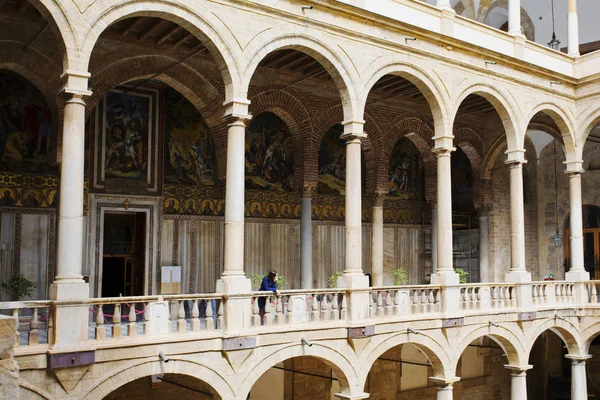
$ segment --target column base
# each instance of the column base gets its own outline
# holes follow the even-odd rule
[[[439,271],[431,275],[431,284],[435,285],[448,286],[458,285],[460,282],[459,276],[453,269],[452,271],[444,272]]]
[[[364,393],[351,394],[339,393],[335,393],[334,395],[337,399],[344,400],[360,400],[367,399],[371,396],[370,395],[369,393],[362,392]]]
[[[240,293],[247,293],[253,291],[251,284],[251,280],[247,278],[243,275],[238,275],[236,276],[222,276],[216,283],[216,293],[225,293],[229,294]],[[254,290],[259,290],[256,287]]]
[[[566,281],[577,282],[581,282],[590,280],[590,273],[584,270],[576,270],[574,271],[570,271],[565,274],[565,279]]]
[[[82,279],[68,279],[63,280],[56,280],[50,285],[49,294],[49,298],[52,300],[73,300],[86,299],[90,297],[89,290],[89,284]]]
[[[531,275],[529,272],[525,271],[513,271],[505,274],[505,282],[512,283],[527,283],[531,282]]]
[[[54,331],[52,337],[49,337],[49,342],[52,350],[61,351],[74,351],[82,346],[81,342],[88,340],[88,321],[90,317],[89,304],[64,305],[57,305],[53,314]],[[80,300],[89,299],[89,284],[81,280],[74,279],[72,280],[59,280],[54,282],[50,287],[50,299],[62,301],[71,300]]]
[[[337,282],[337,288],[356,289],[361,289],[369,287],[369,277],[361,273],[359,274],[352,274],[339,276]]]

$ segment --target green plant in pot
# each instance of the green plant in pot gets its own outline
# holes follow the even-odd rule
[[[467,276],[470,274],[464,270],[460,268],[455,268],[455,272],[459,275],[459,283],[463,284],[467,283]]]
[[[403,285],[407,285],[408,283],[408,276],[407,272],[404,267],[399,267],[393,271],[393,281],[395,286]]]
[[[7,280],[3,281],[0,285],[8,295],[11,301],[18,301],[26,297],[30,297],[32,295],[36,285],[34,282],[30,281],[21,275],[15,276]]]
[[[265,275],[259,274],[251,274],[250,277],[252,288],[252,290],[259,290],[260,287],[262,283],[262,281]],[[285,289],[285,286],[287,282],[286,278],[283,276],[278,274],[276,282],[277,282],[277,286],[278,290],[281,290]]]
[[[343,272],[339,271],[331,275],[328,280],[328,288],[336,288],[337,286],[337,282],[339,277],[343,275]]]

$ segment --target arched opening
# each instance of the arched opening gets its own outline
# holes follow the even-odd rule
[[[110,276],[123,275],[125,292],[132,294],[212,292],[220,272],[223,254],[214,250],[221,227],[218,218],[224,214],[224,183],[218,179],[224,170],[226,143],[226,126],[221,120],[225,95],[223,77],[219,57],[213,57],[212,46],[202,34],[192,34],[189,29],[171,20],[171,15],[165,14],[163,18],[139,15],[120,19],[108,26],[99,36],[91,53],[89,67],[91,73],[90,84],[95,94],[87,102],[85,177],[88,183],[84,204],[88,205],[86,263],[84,273],[89,279],[93,296],[119,296],[104,289],[116,281]],[[103,237],[110,228],[110,215],[132,220],[130,225],[134,227],[133,246],[125,248],[126,252],[113,252]],[[164,275],[162,265],[177,266],[177,280],[166,286],[154,277]],[[118,271],[108,271],[118,263]]]
[[[369,91],[365,106],[365,114],[376,116],[384,109],[396,116],[388,122],[383,119],[367,123],[365,128],[368,133],[375,132],[379,135],[371,139],[379,150],[373,157],[367,156],[367,164],[370,158],[376,161],[375,176],[367,180],[367,191],[382,199],[383,209],[383,260],[373,260],[373,265],[381,263],[383,267],[382,284],[418,284],[427,282],[432,271],[431,248],[431,230],[430,226],[431,204],[435,202],[435,161],[431,150],[433,146],[434,126],[441,123],[443,117],[438,103],[440,98],[433,80],[419,70],[412,70],[409,66],[391,64],[378,71],[368,84]]]
[[[496,340],[495,338],[488,336],[482,336],[472,341],[463,351],[458,361],[456,369],[456,375],[462,379],[454,385],[454,393],[461,397],[466,397],[481,398],[479,393],[485,393],[488,395],[492,393],[499,398],[510,398],[511,376],[510,370],[505,367],[511,362],[504,350]]]
[[[567,347],[561,338],[556,333],[551,330],[547,330],[540,335],[534,343],[529,356],[529,364],[534,366],[531,370],[527,372],[527,383],[528,397],[548,400],[564,398],[570,398],[571,388],[571,374],[570,361],[564,357],[569,353]]]
[[[260,376],[251,389],[248,396],[248,400],[313,400],[336,400],[335,393],[340,393],[345,384],[339,380],[344,378],[340,370],[323,359],[311,356],[299,356],[287,359],[274,365]]]
[[[211,386],[200,379],[191,376],[173,373],[167,373],[139,378],[120,387],[104,397],[104,400],[131,399],[162,399],[166,400],[187,399],[210,400],[221,400],[221,398],[215,390]]]
[[[406,343],[392,348],[384,353],[375,361],[370,370],[366,380],[364,391],[370,394],[370,398],[385,400],[406,399],[421,397],[426,398],[435,396],[436,388],[429,378],[435,375],[430,360],[418,347],[410,343]]]

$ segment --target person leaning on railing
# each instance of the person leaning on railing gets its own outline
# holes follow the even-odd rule
[[[277,272],[271,269],[268,274],[268,275],[264,276],[260,287],[258,291],[270,291],[279,294],[277,287]],[[261,320],[261,325],[264,324],[264,319],[265,311],[267,296],[261,297],[258,298],[259,313]]]

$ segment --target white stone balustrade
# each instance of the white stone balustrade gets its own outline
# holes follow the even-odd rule
[[[250,299],[251,329],[268,329],[273,326],[284,325],[293,330],[309,328],[311,324],[331,324],[337,326],[352,322],[347,312],[349,294],[353,291],[368,291],[369,310],[368,323],[377,324],[379,320],[386,321],[420,319],[424,314],[436,318],[444,311],[443,294],[445,286],[425,285],[421,286],[397,286],[362,289],[322,289],[281,291],[277,293],[265,292],[253,292],[237,294],[205,294],[127,297],[64,301],[0,302],[0,314],[14,316],[19,322],[15,337],[16,348],[52,344],[53,308],[85,304],[89,309],[88,325],[89,329],[88,342],[114,339],[123,340],[134,340],[138,337],[152,335],[220,335],[224,333],[225,303],[230,299]],[[526,311],[568,308],[578,305],[574,293],[575,283],[562,281],[543,281],[522,284],[506,283],[491,283],[456,285],[458,298],[454,299],[459,305],[459,316],[492,314],[501,311]],[[598,298],[599,281],[587,281],[585,285],[588,300],[580,307],[593,307],[599,305]],[[518,285],[530,287],[531,298],[521,302],[517,297]],[[259,303],[260,298],[265,298],[264,318],[260,316]],[[530,304],[533,308],[521,307],[520,304]]]

